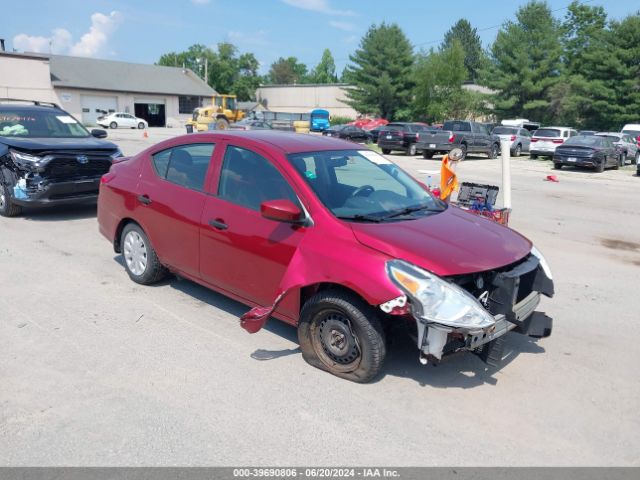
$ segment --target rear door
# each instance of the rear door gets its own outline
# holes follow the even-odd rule
[[[136,200],[136,217],[142,225],[162,263],[194,277],[199,277],[199,236],[200,220],[207,196],[204,192],[212,157],[215,147],[213,143],[205,142],[177,146],[156,152],[145,161],[139,186],[139,194]]]
[[[212,185],[212,194],[207,197],[201,217],[200,256],[201,278],[213,286],[220,288],[256,304],[269,305],[273,303],[281,280],[298,245],[305,233],[307,227],[268,220],[260,215],[260,202],[275,199],[288,199],[299,205],[299,201],[289,182],[272,157],[264,151],[246,148],[236,144],[228,144],[225,149],[217,185]],[[295,318],[298,312],[288,313]]]

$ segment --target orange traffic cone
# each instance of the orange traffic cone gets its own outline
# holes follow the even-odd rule
[[[143,138],[148,138],[148,133],[146,129],[145,129],[143,134]]]

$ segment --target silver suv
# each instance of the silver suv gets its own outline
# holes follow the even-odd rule
[[[629,134],[617,132],[598,132],[596,135],[610,138],[619,151],[620,159],[620,165],[622,166],[626,165],[626,160],[630,158],[633,164],[639,164],[640,152],[635,137]]]
[[[501,141],[505,140],[509,142],[511,154],[512,156],[519,157],[524,152],[530,152],[531,133],[524,128],[513,127],[509,126],[496,126],[492,131],[492,135],[496,135],[500,137]]]

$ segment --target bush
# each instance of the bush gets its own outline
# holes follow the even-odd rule
[[[354,121],[354,119],[348,117],[342,116],[332,116],[330,119],[330,123],[332,126],[335,125],[341,125]]]

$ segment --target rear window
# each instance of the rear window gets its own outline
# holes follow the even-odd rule
[[[387,131],[405,131],[406,127],[407,126],[403,125],[390,124],[382,128],[382,130]]]
[[[570,138],[564,142],[564,145],[589,146],[595,146],[599,147],[604,146],[608,146],[610,141],[610,137],[600,136],[575,136]]]
[[[456,131],[471,131],[471,127],[470,123],[466,122],[453,122],[449,121],[451,122],[445,122],[443,125],[443,130]]]
[[[562,132],[558,129],[541,128],[536,131],[535,134],[536,137],[560,137]]]
[[[504,127],[497,127],[493,129],[492,133],[497,135],[504,134],[517,134],[518,132],[516,128]]]

